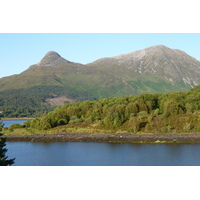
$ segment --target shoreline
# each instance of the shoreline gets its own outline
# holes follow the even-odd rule
[[[153,143],[157,144],[162,143],[200,143],[200,133],[185,134],[142,134],[120,133],[115,133],[111,134],[105,133],[101,133],[96,134],[90,133],[58,133],[56,134],[45,134],[23,135],[6,135],[2,136],[5,137],[7,142],[97,142],[118,143]]]
[[[12,121],[17,120],[24,120],[35,119],[33,118],[29,118],[23,117],[25,118],[1,118],[1,121],[11,121],[14,120]]]

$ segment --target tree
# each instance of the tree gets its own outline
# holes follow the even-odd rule
[[[6,147],[5,149],[6,143],[6,138],[1,136],[4,135],[0,133],[0,166],[6,166],[14,164],[15,157],[14,159],[6,159],[9,158],[5,155],[7,151]],[[1,121],[0,123],[0,132],[1,132],[3,128],[3,124]]]

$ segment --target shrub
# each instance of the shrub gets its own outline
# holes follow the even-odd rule
[[[141,111],[136,115],[139,117],[146,117],[147,115],[147,111]]]
[[[161,129],[161,133],[170,133],[172,130],[172,128],[169,124],[165,123],[163,127]]]
[[[71,120],[70,119],[69,124],[75,123],[79,123],[84,121],[83,120],[79,118],[78,118],[74,120]]]
[[[159,115],[160,111],[158,107],[157,109],[153,110],[153,112],[152,112],[154,116],[155,116]]]
[[[64,125],[68,123],[66,119],[61,119],[58,121],[58,125]]]
[[[200,126],[196,126],[195,129],[195,130],[200,131]]]
[[[146,127],[147,123],[148,123],[146,119],[140,119],[136,117],[131,117],[128,123],[129,129],[133,131],[134,133],[138,133],[136,132],[140,131]]]
[[[183,130],[187,132],[191,130],[191,126],[190,123],[187,122],[183,127]]]
[[[129,125],[130,129],[133,133],[137,133],[139,130],[139,125],[137,121],[137,118],[135,117],[131,117],[129,120]]]
[[[10,128],[6,127],[5,127],[4,126],[3,131],[6,131]]]
[[[28,120],[24,122],[23,125],[24,128],[29,128],[31,125],[31,120]]]
[[[23,125],[21,125],[16,123],[11,125],[10,124],[9,129],[23,128]]]

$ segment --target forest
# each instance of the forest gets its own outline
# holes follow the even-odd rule
[[[136,96],[117,97],[92,101],[86,101],[74,103],[69,103],[56,107],[53,111],[43,114],[43,116],[27,122],[24,126],[28,129],[43,130],[48,130],[57,127],[82,127],[86,125],[94,129],[114,130],[113,131],[119,130],[134,133],[142,132],[151,133],[168,133],[191,132],[200,131],[200,86],[197,86],[187,92],[173,92],[162,94],[143,94]]]
[[[63,95],[75,100],[76,101],[83,101],[88,99],[93,100],[95,99],[87,92],[81,91],[77,91],[73,89],[67,87],[61,86],[48,86],[42,85],[44,86],[36,86],[29,88],[14,89],[10,90],[0,91],[0,118],[5,118],[5,117],[9,118],[32,117],[41,117],[44,112],[48,112],[53,110],[56,106],[52,106],[45,100],[48,98],[53,98],[55,94],[55,90],[56,91],[56,95],[61,96]]]

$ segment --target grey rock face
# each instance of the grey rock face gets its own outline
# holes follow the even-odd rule
[[[127,70],[127,73],[132,74],[132,78],[136,77],[140,77],[142,81],[142,79],[146,77],[152,76],[156,79],[157,78],[164,80],[173,85],[175,85],[177,81],[182,82],[186,85],[192,86],[200,84],[200,62],[194,58],[182,51],[177,49],[172,49],[167,47],[163,45],[158,45],[150,47],[145,49],[136,51],[129,53],[116,56],[112,57],[103,58],[93,62],[88,65],[101,66],[109,70],[109,67],[112,66],[116,69],[123,69],[124,74]]]

